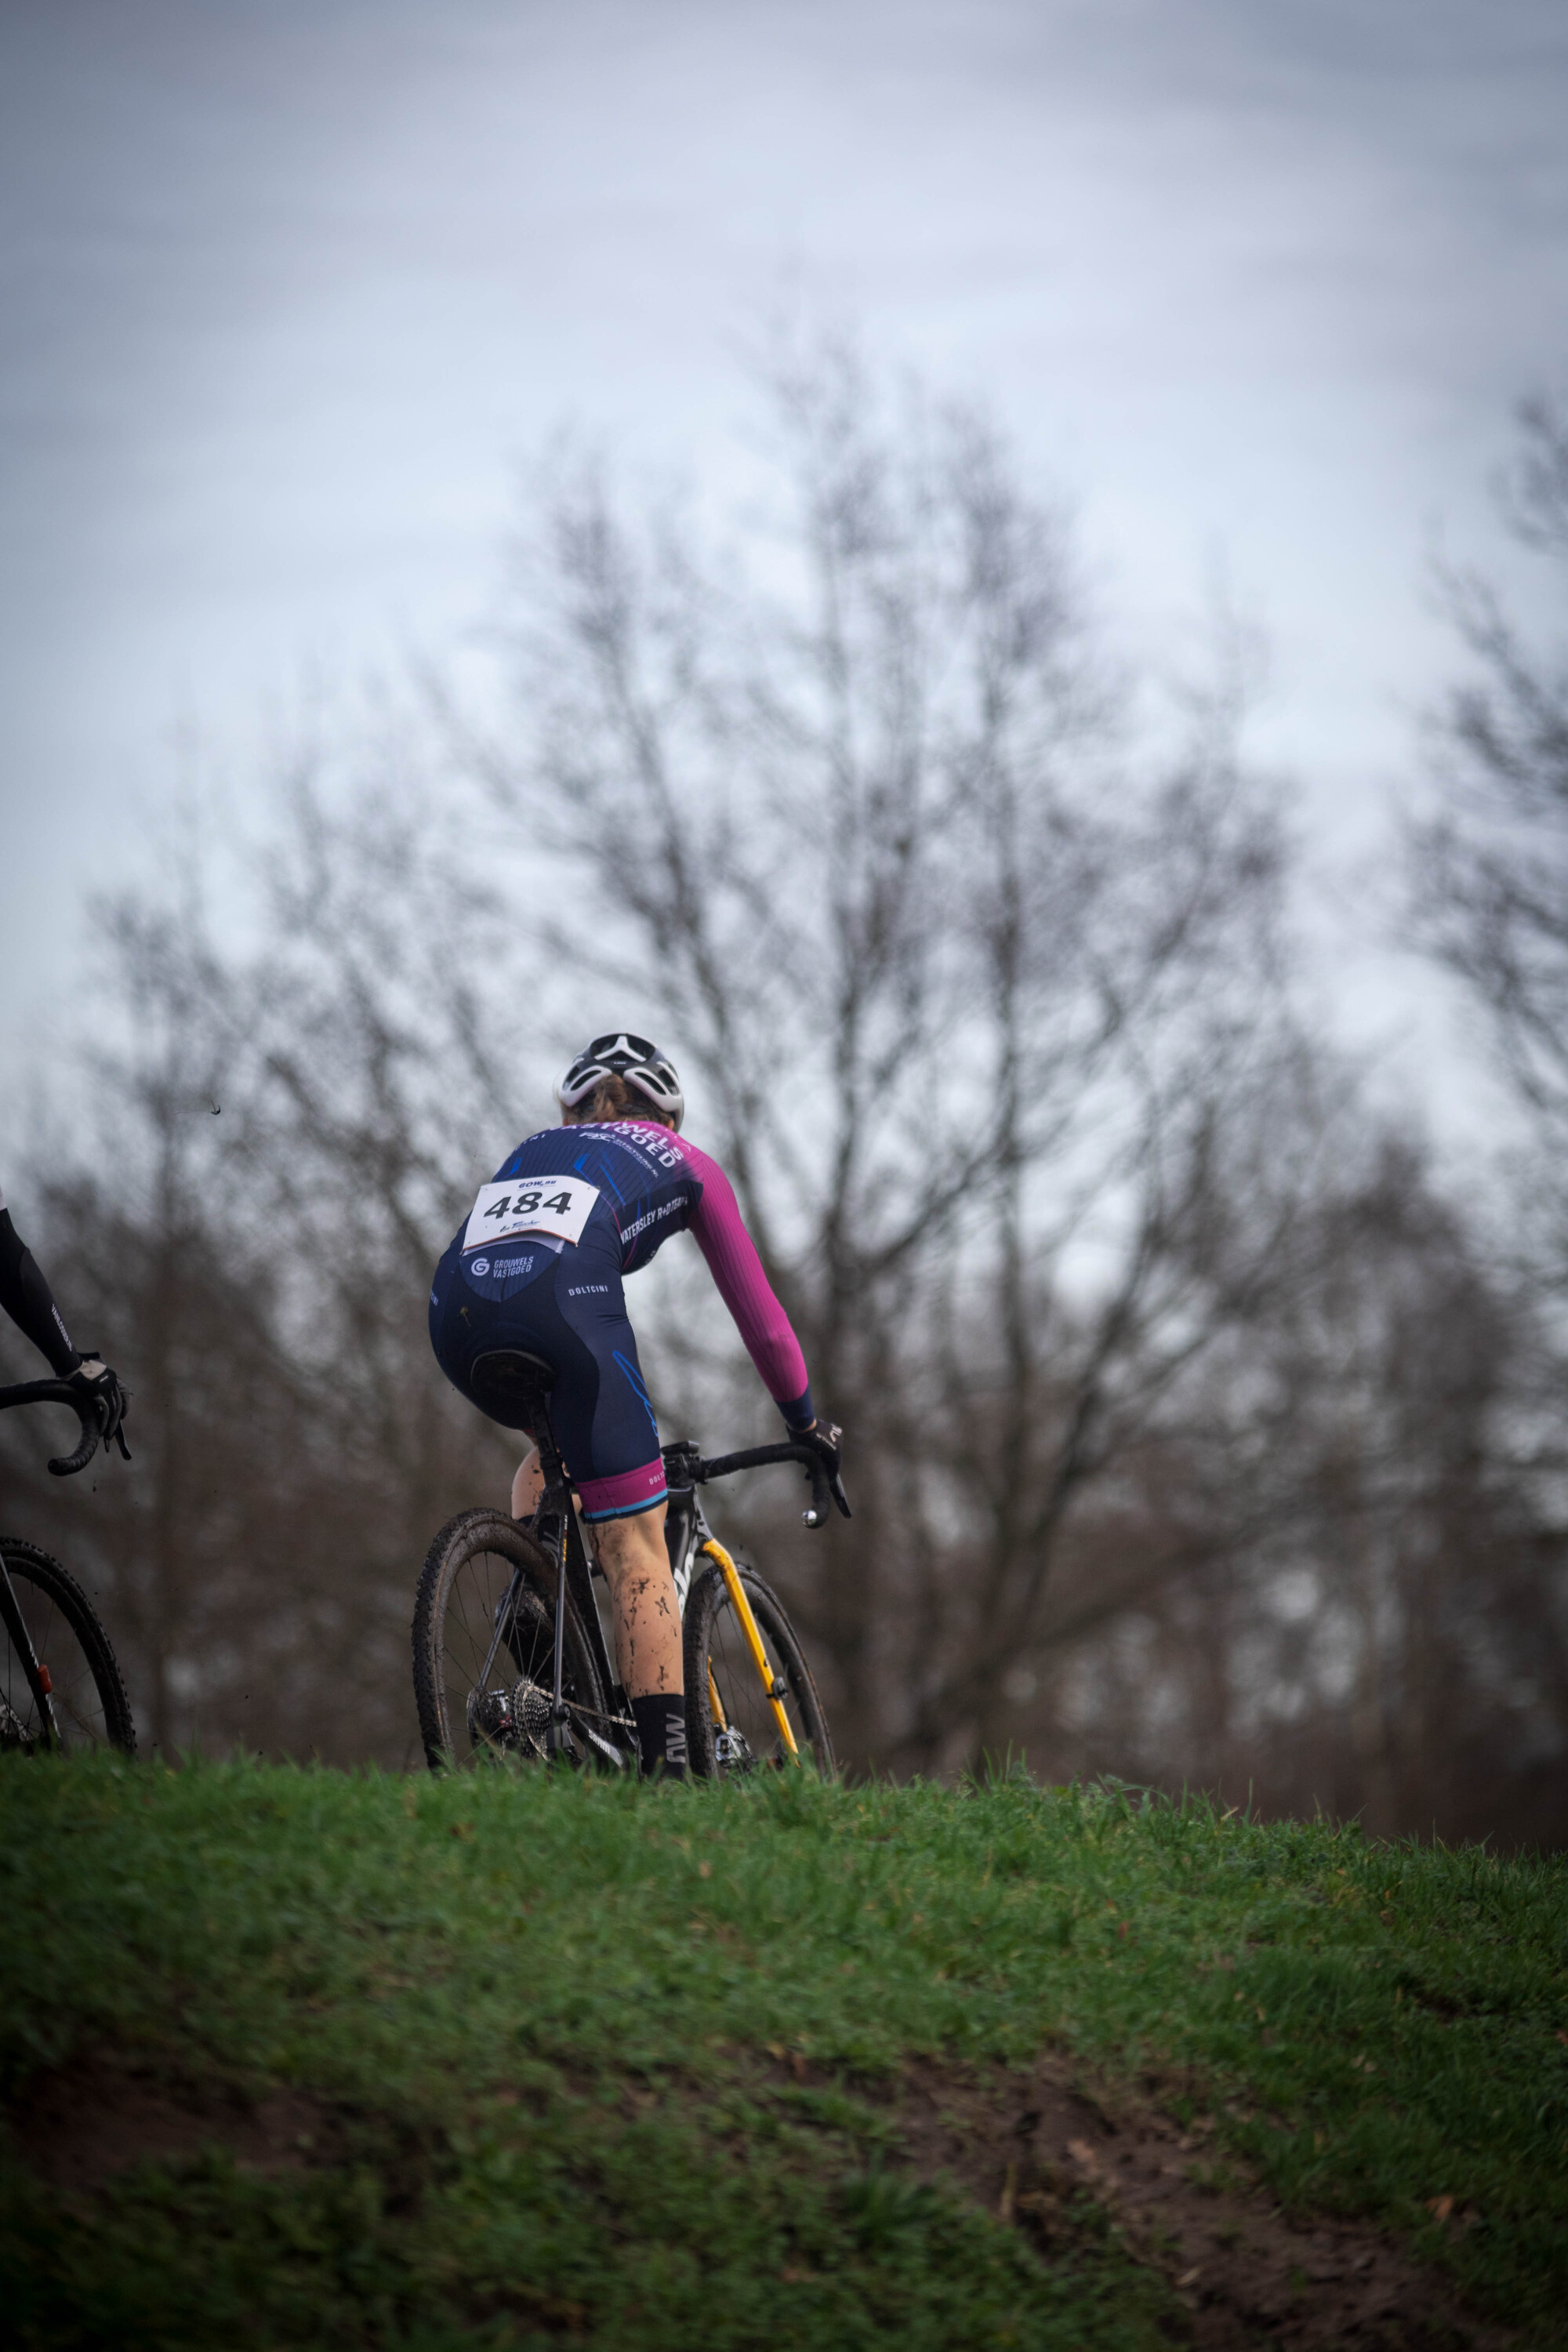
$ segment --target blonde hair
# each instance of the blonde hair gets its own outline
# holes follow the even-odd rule
[[[672,1127],[672,1119],[639,1090],[630,1087],[618,1076],[610,1073],[598,1081],[591,1097],[574,1107],[563,1110],[563,1124],[574,1124],[637,1118]]]

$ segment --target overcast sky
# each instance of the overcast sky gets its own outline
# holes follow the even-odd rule
[[[1412,752],[1412,719],[1449,656],[1422,585],[1431,535],[1500,561],[1485,494],[1520,394],[1568,376],[1568,7],[1553,0],[0,0],[0,1082],[20,1068],[40,971],[76,945],[79,896],[133,859],[179,725],[195,723],[243,774],[267,698],[289,694],[309,663],[348,677],[412,644],[440,653],[471,633],[493,595],[520,460],[566,415],[601,427],[627,458],[726,479],[747,407],[733,344],[792,278],[863,319],[873,344],[997,405],[1044,483],[1071,493],[1106,603],[1152,647],[1195,619],[1215,572],[1270,635],[1274,685],[1257,745],[1292,774],[1324,858],[1363,846]]]

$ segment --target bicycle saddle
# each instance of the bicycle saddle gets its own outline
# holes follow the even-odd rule
[[[487,1412],[508,1426],[531,1431],[556,1379],[555,1369],[542,1358],[523,1349],[493,1349],[476,1357],[469,1372],[470,1386]]]

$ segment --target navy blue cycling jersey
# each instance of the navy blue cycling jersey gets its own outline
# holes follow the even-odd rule
[[[708,1156],[656,1122],[621,1120],[548,1129],[525,1139],[484,1187],[438,1266],[431,1297],[431,1339],[447,1377],[470,1396],[470,1365],[488,1349],[511,1345],[539,1352],[557,1368],[552,1421],[590,1517],[648,1507],[663,1496],[657,1432],[622,1295],[622,1278],[647,1263],[671,1233],[692,1231],[763,1381],[792,1427],[810,1425],[813,1406],[799,1344],[768,1283],[726,1177]]]

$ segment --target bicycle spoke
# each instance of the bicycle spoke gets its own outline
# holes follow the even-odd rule
[[[36,1696],[23,1655],[6,1633],[0,1635],[4,1656],[0,1673],[0,1745],[40,1747],[55,1737],[67,1752],[133,1742],[121,1685],[105,1637],[88,1603],[58,1564],[22,1544],[7,1544],[6,1561],[11,1587],[34,1657],[47,1677],[52,1731]],[[116,1715],[111,1722],[108,1700],[115,1702]]]
[[[468,1766],[500,1756],[536,1759],[544,1754],[553,1685],[553,1577],[534,1539],[498,1514],[475,1513],[452,1522],[431,1547],[415,1617],[416,1688],[427,1758]],[[569,1611],[564,1698],[581,1757],[589,1750],[588,1726],[605,1727],[613,1743],[619,1727],[606,1713],[593,1654],[573,1611]]]
[[[776,1592],[747,1564],[732,1562],[713,1541],[706,1568],[694,1579],[687,1612],[684,1643],[689,1743],[696,1771],[731,1777],[757,1771],[793,1769],[807,1759],[827,1776],[835,1770],[831,1742],[812,1676],[785,1610]],[[767,1665],[765,1679],[732,1587],[738,1580]],[[781,1707],[794,1745],[778,1719]]]
[[[789,1760],[789,1754],[734,1609],[726,1598],[717,1613],[710,1643],[709,1664],[730,1736],[744,1741],[748,1757],[759,1763],[778,1765]],[[799,1749],[808,1745],[800,1711],[791,1693],[783,1701]]]

